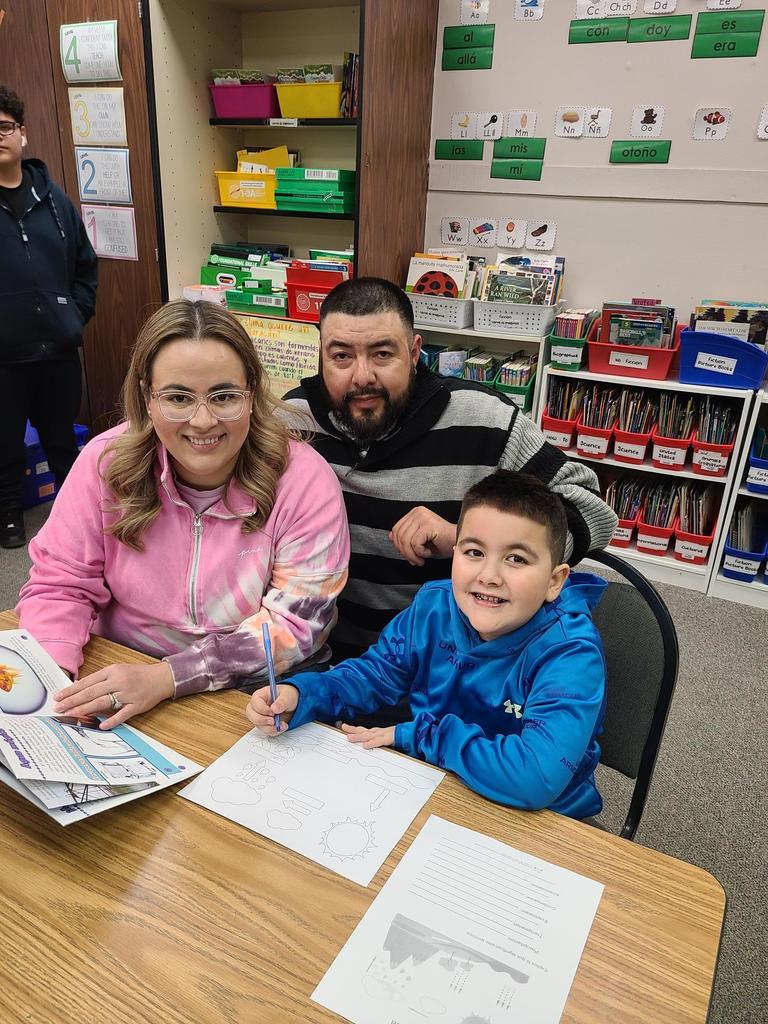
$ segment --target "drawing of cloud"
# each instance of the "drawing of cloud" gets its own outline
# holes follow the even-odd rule
[[[262,798],[262,789],[256,790],[243,781],[227,777],[223,777],[213,781],[211,789],[211,799],[218,803],[237,805],[257,804]]]

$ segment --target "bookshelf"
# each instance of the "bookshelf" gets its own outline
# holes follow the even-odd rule
[[[432,85],[437,26],[437,0],[422,0],[417,6],[402,0],[192,0],[148,0],[147,11],[152,50],[154,107],[168,296],[180,295],[183,285],[196,282],[211,242],[256,241],[290,245],[295,255],[304,256],[310,247],[338,249],[354,243],[358,274],[374,274],[401,283],[411,255],[422,244],[425,216]],[[342,65],[345,50],[361,54],[358,118],[300,118],[295,125],[272,124],[266,119],[233,120],[213,117],[208,88],[212,67],[259,67],[266,70],[321,61]],[[297,212],[224,207],[218,200],[214,169],[232,169],[237,148],[283,145],[300,150],[303,165],[357,170],[357,202],[355,215],[315,215]]]
[[[753,391],[682,383],[676,379],[656,380],[591,372],[585,368],[575,371],[557,370],[547,363],[539,370],[537,403],[535,407],[535,421],[540,425],[542,414],[547,408],[550,385],[553,378],[576,378],[588,383],[599,382],[624,388],[640,388],[650,391],[674,391],[701,396],[708,395],[725,398],[737,406],[738,420],[733,449],[725,476],[719,477],[693,473],[690,462],[681,470],[661,469],[652,465],[648,457],[644,463],[629,463],[617,460],[608,455],[601,459],[584,456],[573,448],[564,450],[565,456],[590,464],[597,474],[602,490],[619,475],[640,475],[647,480],[672,478],[694,480],[704,484],[712,484],[722,492],[715,527],[714,539],[703,566],[679,560],[672,554],[674,538],[667,553],[660,555],[650,554],[637,550],[634,537],[629,547],[609,545],[609,549],[633,564],[649,579],[681,586],[703,593],[712,593],[710,588],[718,563],[718,553],[727,533],[728,509],[741,479],[739,475],[740,455],[747,434],[753,396]]]
[[[724,518],[723,528],[717,544],[714,559],[714,569],[708,591],[709,595],[756,607],[768,609],[768,585],[764,571],[759,572],[756,579],[750,583],[729,579],[722,575],[724,552],[732,519],[738,504],[747,500],[754,500],[757,504],[761,520],[768,531],[768,495],[746,490],[745,481],[749,466],[749,454],[758,425],[768,427],[768,391],[762,390],[756,394],[753,408],[735,472],[736,484],[732,490]]]

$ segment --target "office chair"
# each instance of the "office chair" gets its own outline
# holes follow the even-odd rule
[[[620,836],[632,841],[641,820],[678,674],[679,654],[676,630],[668,609],[655,587],[632,565],[611,552],[596,549],[585,557],[618,573],[628,582],[610,582],[592,617],[602,639],[607,670],[607,706],[603,732],[598,738],[602,751],[600,762],[635,781],[629,808]]]

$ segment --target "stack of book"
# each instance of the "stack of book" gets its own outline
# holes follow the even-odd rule
[[[428,297],[462,299],[471,297],[477,277],[477,270],[472,268],[470,259],[466,255],[455,251],[448,253],[429,251],[425,253],[417,253],[411,258],[405,286],[405,292]]]
[[[559,338],[577,340],[586,338],[592,325],[599,314],[597,309],[567,309],[556,317],[552,333]]]
[[[713,532],[719,506],[716,489],[711,485],[706,486],[687,481],[678,486],[679,498],[679,529],[685,533],[699,535],[709,535]]]
[[[547,414],[554,419],[572,421],[576,419],[581,409],[587,387],[583,381],[573,380],[566,380],[560,377],[552,377],[551,381]]]
[[[565,261],[563,257],[542,254],[530,255],[512,255],[498,252],[495,263],[485,267],[480,282],[476,297],[482,301],[538,305],[553,305],[559,301],[563,285]]]
[[[521,350],[511,355],[502,365],[498,377],[498,384],[507,387],[525,387],[530,383],[536,368],[539,354],[530,354]]]
[[[699,399],[697,418],[698,422],[697,435],[698,441],[719,445],[730,445],[734,440],[737,424],[737,415],[733,407],[724,401],[708,395]]]
[[[644,389],[626,389],[621,392],[618,413],[618,429],[623,432],[642,435],[650,433],[657,419],[658,413],[658,403]]]
[[[696,306],[691,318],[691,327],[695,330],[722,334],[748,341],[762,348],[768,348],[768,302],[741,302],[730,300],[716,300],[706,299]]]
[[[679,500],[678,485],[665,482],[660,482],[650,486],[644,506],[643,515],[643,522],[650,526],[667,529],[673,527],[678,514],[679,506]]]
[[[688,438],[697,424],[698,416],[698,406],[693,397],[686,397],[680,393],[662,392],[659,397],[658,434],[666,438],[683,439]]]
[[[277,210],[284,210],[338,214],[350,214],[355,212],[356,171],[334,168],[322,168],[282,167],[276,170],[277,184],[275,195]]]
[[[340,118],[353,118],[358,116],[359,57],[356,52],[345,52],[344,62],[342,74],[342,86],[340,112]]]
[[[584,394],[582,402],[582,425],[603,430],[610,430],[616,421],[619,404],[619,390],[612,387],[608,388],[595,384],[588,387]]]
[[[662,348],[672,348],[674,344],[676,319],[674,308],[656,303],[651,304],[635,299],[630,303],[607,302],[602,306],[600,342],[623,346]]]
[[[488,352],[483,351],[470,356],[465,361],[463,375],[465,379],[485,383],[492,383],[495,379],[498,372],[499,364],[498,357]]]
[[[728,536],[728,546],[743,552],[751,552],[762,549],[762,535],[765,529],[760,526],[754,503],[748,501],[737,508],[732,519]]]
[[[605,501],[616,513],[620,520],[629,521],[636,520],[644,504],[648,486],[637,478],[620,476],[611,482],[606,489],[605,496]]]

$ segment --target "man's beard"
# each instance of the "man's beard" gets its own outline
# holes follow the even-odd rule
[[[365,444],[378,440],[389,434],[410,402],[415,385],[416,374],[415,366],[404,394],[393,400],[388,390],[382,387],[366,387],[347,392],[339,403],[335,403],[328,392],[321,378],[322,389],[325,397],[342,429],[358,443]],[[354,399],[363,397],[382,397],[384,404],[383,410],[363,409],[356,415],[351,412],[351,403]]]

